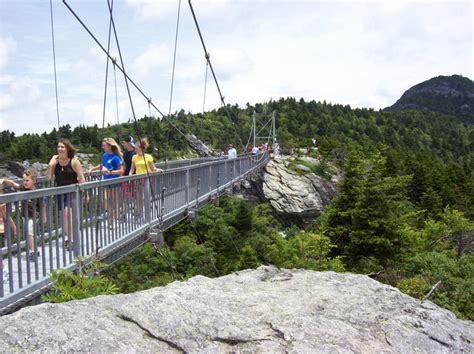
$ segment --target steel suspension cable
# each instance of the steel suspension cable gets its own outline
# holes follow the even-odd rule
[[[175,72],[175,68],[177,52],[178,35],[179,31],[180,15],[181,4],[181,0],[179,0],[178,5],[177,19],[176,26],[175,38],[174,51],[173,61],[172,70],[172,75],[170,93],[170,97],[169,106],[168,117],[171,113],[173,95],[174,83]]]
[[[208,61],[206,61],[205,82],[204,88],[203,103],[203,115],[205,111],[206,94],[207,92],[207,86],[208,72],[209,64],[208,66]],[[209,56],[209,55],[210,54],[206,55]]]
[[[105,75],[103,104],[102,121],[102,128],[105,128],[106,106],[107,98],[108,81],[109,65],[110,60],[107,56],[106,64]],[[112,17],[110,17],[108,35],[107,51],[109,52],[110,50],[111,33],[112,25]],[[113,9],[113,0],[111,1],[111,5]]]
[[[138,141],[141,147],[143,155],[143,161],[146,168],[146,173],[150,188],[150,192],[152,196],[152,201],[154,201],[155,207],[158,211],[158,201],[154,192],[152,181],[148,168],[148,165],[143,147],[142,139],[141,135],[139,131],[138,123],[129,86],[125,69],[124,62],[118,37],[111,7],[110,0],[107,0],[108,5],[109,9],[112,27],[121,64],[123,70],[126,87],[129,100],[133,116],[134,122],[134,129],[138,136]],[[149,105],[153,105],[150,98],[147,98]],[[151,226],[151,219],[150,224]]]
[[[246,152],[250,143],[251,137],[252,139],[253,127],[253,123],[251,127],[251,128],[247,142],[247,144],[245,146],[245,152]]]
[[[113,59],[109,52],[108,52],[96,37],[85,24],[75,12],[67,2],[66,0],[62,0],[63,3],[68,9],[71,13],[86,31],[100,48],[109,58],[109,59]],[[145,94],[129,75],[124,71],[123,67],[118,64],[116,66],[122,73],[126,79],[126,82],[130,82],[141,95],[147,100],[150,99]],[[151,103],[151,106],[159,113],[162,118],[166,119],[171,126],[176,130],[186,139],[186,135],[165,115],[161,111],[154,103]]]
[[[59,133],[60,123],[59,108],[58,91],[57,78],[56,57],[55,47],[54,22],[52,0],[50,0],[50,21],[51,25],[52,43],[53,60],[54,72],[55,91],[56,105],[56,109],[57,119],[58,131]]]
[[[102,159],[100,164],[99,179],[98,192],[97,215],[95,227],[95,242],[96,256],[98,256],[99,249],[99,230],[100,226],[101,218],[99,218],[100,209],[102,205],[102,198],[103,188],[102,184],[103,174],[103,170]],[[105,126],[106,107],[107,99],[108,77],[109,69],[109,62],[111,58],[107,57],[106,64],[104,86],[103,108],[102,117],[102,130],[104,130]],[[110,49],[111,34],[112,24],[112,18],[113,0],[111,2],[111,13],[109,23],[108,35],[107,50],[109,53]],[[102,151],[102,147],[101,145],[100,151]]]
[[[110,14],[110,19],[113,31],[118,53],[119,55],[120,63],[123,70],[124,78],[125,83],[129,100],[131,110],[134,121],[135,124],[137,120],[135,110],[132,99],[129,85],[125,71],[125,68],[122,54],[119,42],[112,11],[110,0],[107,0],[108,5]],[[109,50],[107,50],[107,53],[109,53]]]
[[[188,2],[193,18],[200,40],[205,54],[205,57],[210,69],[220,97],[221,104],[225,109],[234,131],[242,147],[244,147],[242,140],[235,127],[235,122],[230,113],[221,90],[209,56],[199,25],[194,9],[192,5],[191,0],[188,0]]]
[[[116,71],[116,59],[114,59],[113,62],[114,68],[113,66],[114,78],[115,95],[116,111],[117,124],[120,124],[119,119],[119,112],[118,99],[117,88]]]
[[[195,24],[200,38],[201,43],[205,53],[206,59],[210,68],[220,97],[221,103],[224,106],[226,106],[225,101],[223,96],[214,71],[208,55],[208,52],[206,47],[204,41],[194,10],[193,6],[192,5],[191,0],[188,0],[188,4],[189,4],[194,21]]]

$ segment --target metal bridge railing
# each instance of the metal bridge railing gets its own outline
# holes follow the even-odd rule
[[[185,159],[166,161],[156,163],[157,167],[164,170],[172,169],[187,166],[191,166],[202,163],[216,160],[222,157],[205,157],[207,158]],[[54,181],[47,181],[45,176],[39,176],[37,180],[37,189],[49,188],[54,187]],[[95,181],[100,179],[100,171],[95,171],[90,174],[85,175],[86,182]],[[23,179],[20,178],[11,178],[20,184]]]
[[[223,159],[197,160],[174,163],[173,168],[150,175],[150,182],[146,175],[137,175],[102,181],[94,180],[82,184],[0,195],[0,203],[4,232],[0,252],[0,310],[17,302],[49,284],[48,275],[55,270],[63,268],[71,269],[75,267],[74,258],[81,256],[86,258],[98,253],[102,255],[113,252],[118,246],[131,242],[151,228],[167,228],[170,220],[180,220],[186,216],[186,211],[199,206],[208,201],[213,194],[219,194],[243,177],[268,161],[270,157],[266,154],[258,156],[241,156],[236,159]]]

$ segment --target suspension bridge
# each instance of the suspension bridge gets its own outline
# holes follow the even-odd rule
[[[269,151],[257,154],[243,154],[235,158],[215,157],[173,161],[157,165],[162,171],[103,180],[102,169],[97,173],[87,176],[85,183],[58,187],[41,176],[36,190],[0,195],[3,216],[4,242],[0,250],[0,314],[8,313],[25,305],[39,302],[42,295],[51,289],[50,274],[61,269],[76,271],[80,264],[90,262],[95,256],[110,265],[146,242],[151,241],[159,245],[163,243],[163,232],[186,218],[196,218],[199,209],[208,203],[217,201],[222,194],[230,193],[251,175],[258,172],[271,158]],[[142,138],[138,131],[136,115],[130,89],[134,87],[146,101],[151,114],[151,107],[182,136],[187,140],[186,134],[170,119],[171,113],[181,2],[178,0],[178,8],[169,107],[169,113],[164,115],[132,78],[126,72],[113,15],[113,0],[106,0],[109,16],[108,45],[103,45],[91,31],[66,0],[61,1],[106,56],[106,68],[103,104],[102,127],[105,126],[109,64],[113,64],[115,95],[117,91],[116,68],[122,73],[133,117],[133,126],[140,142]],[[258,129],[255,112],[247,145],[244,146],[235,126],[236,122],[228,110],[205,44],[191,0],[187,0],[203,48],[206,65],[203,110],[205,106],[208,71],[212,74],[222,106],[225,110],[242,151],[246,152],[252,137],[253,147],[257,140],[276,143],[275,114]],[[52,0],[50,0],[51,30],[57,123],[60,128],[59,99],[57,86],[55,37]],[[114,35],[118,58],[111,57],[111,36]],[[117,112],[117,122],[119,122],[117,97],[115,97]],[[34,242],[27,242],[31,236]]]
[[[75,261],[79,256],[86,261],[91,257],[96,257],[110,264],[124,256],[147,241],[162,242],[162,232],[186,218],[197,216],[198,209],[210,202],[217,200],[222,194],[230,192],[244,180],[264,166],[271,157],[266,153],[258,156],[244,155],[234,159],[200,159],[178,162],[166,171],[143,175],[135,175],[105,181],[97,180],[65,187],[42,188],[34,191],[0,195],[0,203],[6,205],[7,220],[19,212],[23,217],[16,217],[16,238],[5,224],[5,246],[0,249],[4,269],[8,269],[8,277],[4,279],[4,272],[0,273],[0,313],[7,313],[37,299],[51,288],[49,274],[58,269],[76,270],[78,266]],[[68,247],[61,204],[70,209],[72,234],[69,240],[72,247]],[[21,208],[27,200],[39,208],[28,216],[28,208]],[[35,249],[30,250],[27,242],[20,235],[33,235]],[[32,225],[24,221],[44,213],[46,217],[37,219]],[[27,257],[32,250],[38,255],[32,261]],[[136,203],[141,198],[144,203]]]

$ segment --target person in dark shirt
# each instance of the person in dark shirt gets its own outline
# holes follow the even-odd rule
[[[129,136],[127,136],[123,139],[122,144],[123,148],[124,148],[123,152],[124,168],[124,176],[128,176],[130,174],[130,170],[132,165],[132,159],[136,152],[135,151],[135,146],[133,137]]]
[[[46,173],[47,180],[52,180],[54,176],[56,186],[60,187],[80,183],[84,183],[85,179],[81,163],[76,156],[77,150],[68,139],[61,138],[57,145],[57,150],[58,154],[53,156],[50,161]],[[58,210],[62,211],[63,217],[63,231],[64,245],[67,249],[72,247],[72,214],[69,209],[72,207],[73,201],[69,199],[67,194],[57,196],[57,204]]]

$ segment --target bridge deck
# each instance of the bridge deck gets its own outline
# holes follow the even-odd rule
[[[97,253],[108,262],[113,262],[146,241],[146,232],[152,228],[165,229],[186,217],[186,211],[193,208],[198,208],[208,201],[210,196],[224,193],[227,188],[267,162],[269,158],[267,154],[259,156],[244,156],[231,160],[207,160],[202,163],[196,162],[170,169],[162,173],[155,173],[150,176],[150,180],[145,176],[130,176],[114,180],[92,181],[79,185],[56,188],[46,188],[30,192],[14,193],[0,196],[0,204],[5,204],[7,217],[12,216],[16,223],[18,241],[14,240],[12,231],[6,226],[5,245],[0,251],[4,267],[9,269],[9,279],[4,281],[3,276],[0,271],[0,313],[5,313],[42,294],[50,287],[49,274],[56,269],[75,269],[75,259],[80,256],[87,259]],[[27,234],[32,234],[35,240],[35,246],[41,255],[31,263],[27,255],[30,251],[25,240]],[[45,215],[34,222],[24,222],[32,218],[28,213],[25,201],[32,201],[34,215]],[[71,235],[74,240],[72,247],[65,247],[65,234]],[[69,229],[65,224],[64,209],[69,215]],[[61,210],[61,205],[68,207]]]

